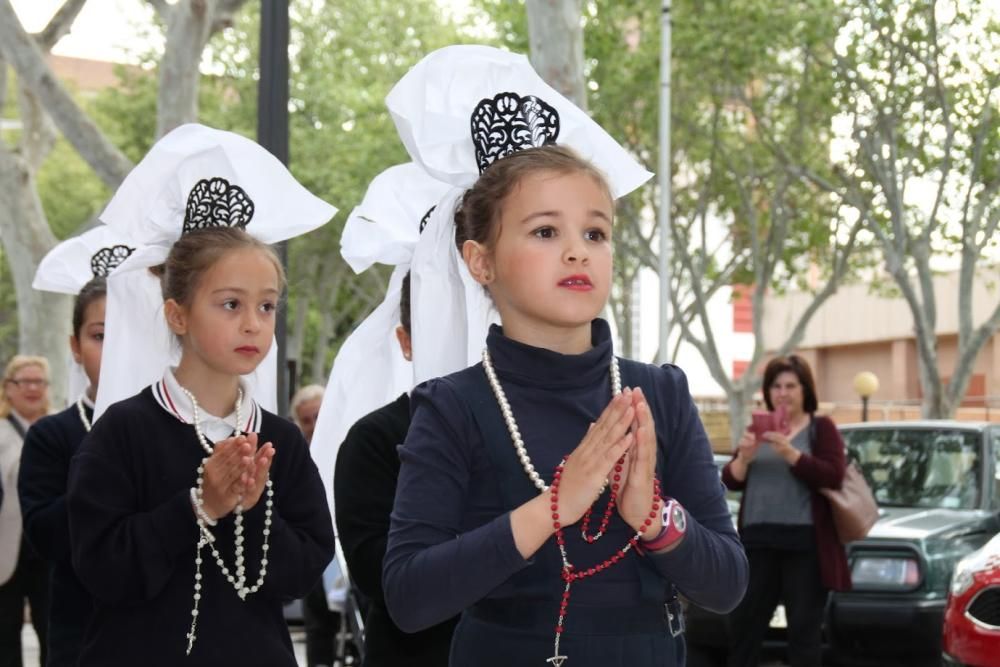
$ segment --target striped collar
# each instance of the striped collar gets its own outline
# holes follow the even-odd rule
[[[163,378],[151,386],[153,397],[164,410],[183,423],[188,424],[193,422],[192,405],[173,374],[173,369],[168,368]],[[200,412],[202,430],[209,439],[216,442],[232,435],[235,430],[235,411],[223,418],[207,413],[203,408]],[[243,432],[259,432],[262,419],[261,409],[249,393],[247,383],[241,380],[241,386],[244,392],[243,413],[244,422],[239,430]]]

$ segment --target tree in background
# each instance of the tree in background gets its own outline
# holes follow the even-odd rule
[[[766,104],[748,101],[761,135],[789,173],[833,199],[848,214],[862,221],[879,248],[885,271],[912,313],[925,418],[951,417],[965,395],[977,355],[1000,327],[1000,301],[988,308],[985,319],[973,322],[973,283],[997,281],[997,229],[1000,218],[1000,20],[995,3],[970,0],[960,2],[873,0],[845,3],[837,40],[832,48],[806,54],[829,73],[842,127],[829,154],[801,155],[780,136],[780,120]],[[958,349],[950,379],[946,382],[938,354],[938,304],[934,289],[935,273],[958,265],[959,289],[953,297],[957,309]]]

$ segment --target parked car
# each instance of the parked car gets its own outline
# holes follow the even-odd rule
[[[1000,425],[940,420],[919,421],[873,422],[840,426],[850,459],[858,461],[880,507],[880,519],[866,538],[846,545],[853,586],[852,591],[831,594],[824,625],[824,639],[831,659],[840,663],[862,665],[940,665],[944,613],[952,572],[959,560],[983,546],[1000,528]],[[728,619],[691,606],[688,614],[689,642],[701,664],[720,664],[720,646],[729,635]],[[781,619],[775,619],[766,641],[783,641]],[[700,659],[708,654],[715,663]]]
[[[996,534],[985,546],[960,560],[955,569],[945,612],[942,661],[946,665],[992,665],[1000,661],[1000,534]]]

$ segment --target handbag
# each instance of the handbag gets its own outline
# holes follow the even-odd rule
[[[866,537],[879,516],[876,500],[857,462],[851,462],[846,469],[841,489],[820,488],[819,492],[826,497],[830,505],[837,534],[841,543],[845,544]]]

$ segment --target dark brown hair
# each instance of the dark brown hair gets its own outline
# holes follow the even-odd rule
[[[72,316],[72,329],[74,337],[79,340],[87,308],[93,303],[106,297],[107,292],[106,279],[101,276],[93,278],[83,286],[75,298]]]
[[[539,172],[553,172],[559,174],[583,173],[593,178],[606,194],[613,207],[614,201],[610,187],[604,174],[592,164],[567,147],[552,144],[516,152],[495,162],[484,171],[474,185],[465,192],[455,212],[456,244],[460,252],[465,240],[472,240],[491,248],[499,233],[499,223],[505,199],[524,178],[531,174]]]
[[[402,281],[400,297],[400,324],[408,335],[412,335],[411,326],[411,297],[410,293],[411,277],[411,272],[407,271]]]
[[[282,290],[285,283],[285,275],[279,259],[271,247],[241,229],[233,227],[211,227],[197,230],[183,234],[173,245],[164,263],[149,270],[160,278],[163,300],[172,299],[181,305],[189,305],[203,274],[229,252],[246,249],[256,249],[263,253],[273,264],[278,277],[278,290]]]
[[[795,374],[803,390],[803,411],[809,414],[815,413],[818,408],[818,403],[813,375],[809,365],[805,360],[796,355],[790,355],[786,357],[776,357],[767,364],[763,375],[762,390],[763,397],[768,410],[774,411],[774,407],[770,397],[769,390],[781,373],[788,372]]]

